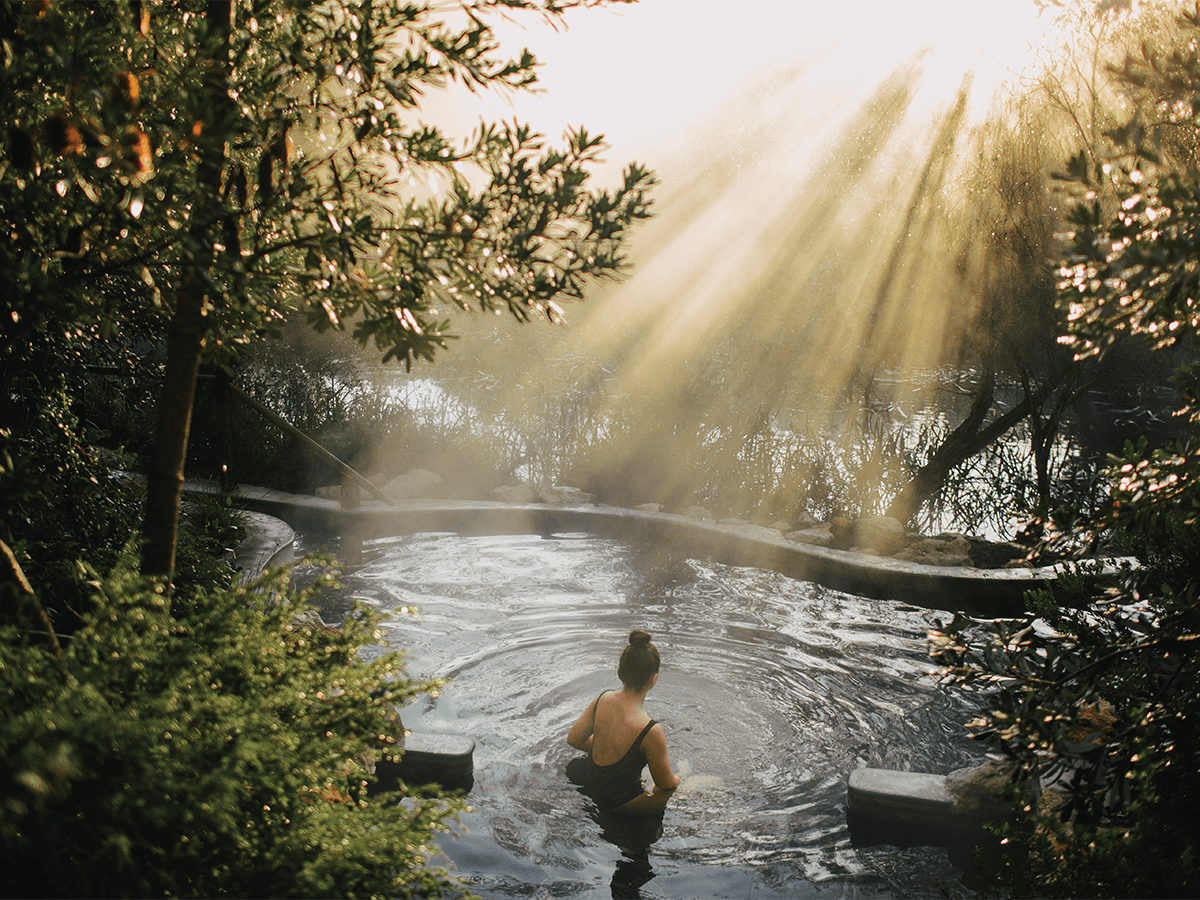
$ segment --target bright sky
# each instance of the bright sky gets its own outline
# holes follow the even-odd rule
[[[872,85],[917,50],[928,47],[936,51],[928,64],[931,78],[944,77],[951,92],[968,66],[987,81],[1023,59],[1025,39],[1041,31],[1034,0],[740,0],[736,5],[720,0],[644,0],[636,4],[569,12],[566,32],[512,23],[499,31],[504,48],[528,45],[545,65],[540,76],[545,93],[535,98],[517,97],[511,110],[495,102],[489,107],[503,116],[515,113],[556,137],[566,124],[586,124],[590,130],[604,133],[618,147],[686,125],[731,96],[750,74],[768,64],[797,59],[811,60],[832,86]]]

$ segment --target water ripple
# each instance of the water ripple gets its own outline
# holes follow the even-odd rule
[[[467,537],[437,534],[383,539],[365,547],[365,564],[343,577],[344,589],[323,599],[322,615],[337,622],[356,601],[392,614],[384,628],[386,645],[405,651],[411,675],[455,679],[442,695],[404,710],[407,725],[468,734],[477,740],[470,834],[445,845],[447,853],[483,896],[573,896],[607,886],[624,857],[562,772],[576,752],[564,743],[568,727],[601,690],[616,687],[615,664],[631,627],[650,629],[663,657],[663,669],[646,709],[664,725],[673,763],[695,787],[673,799],[661,837],[650,849],[655,875],[647,893],[706,882],[712,866],[740,870],[745,880],[733,882],[758,897],[812,894],[878,893],[915,896],[948,882],[943,851],[851,848],[845,820],[845,777],[860,765],[942,772],[977,761],[962,729],[969,706],[937,686],[923,640],[935,614],[919,608],[851,596],[766,571],[731,567],[582,535]]]

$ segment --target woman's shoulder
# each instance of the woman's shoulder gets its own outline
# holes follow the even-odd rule
[[[660,750],[665,751],[666,747],[666,741],[665,732],[661,724],[652,718],[646,726],[642,742],[644,750]]]

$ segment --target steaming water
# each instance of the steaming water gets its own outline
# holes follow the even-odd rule
[[[339,622],[356,601],[391,613],[384,643],[405,651],[411,675],[454,678],[443,694],[402,711],[407,728],[465,734],[476,740],[475,774],[465,835],[442,844],[455,869],[482,896],[794,897],[799,896],[926,896],[947,889],[969,896],[942,849],[854,848],[845,818],[845,779],[853,768],[865,765],[941,773],[977,762],[979,751],[962,736],[968,705],[935,683],[923,639],[937,612],[859,598],[762,570],[721,566],[585,535],[474,537],[429,534],[368,542],[363,566],[343,577],[344,589],[323,599],[325,620]],[[633,626],[651,630],[664,659],[660,681],[647,700],[647,711],[664,724],[673,765],[687,778],[663,819],[661,837],[651,844],[605,820],[567,780],[564,766],[578,754],[564,742],[571,723],[600,691],[616,686],[616,658]]]

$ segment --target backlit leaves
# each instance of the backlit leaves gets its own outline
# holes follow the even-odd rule
[[[1195,891],[1197,866],[1193,821],[1198,785],[1195,767],[1181,764],[1180,748],[1195,748],[1200,734],[1200,666],[1199,489],[1200,370],[1191,361],[1200,324],[1200,125],[1195,98],[1200,97],[1199,7],[1180,16],[1177,30],[1108,74],[1133,98],[1138,112],[1108,135],[1108,152],[1095,164],[1083,152],[1070,159],[1063,179],[1074,188],[1058,284],[1069,330],[1062,340],[1082,356],[1107,353],[1120,339],[1140,339],[1184,364],[1176,372],[1182,434],[1159,447],[1137,436],[1109,459],[1110,506],[1078,527],[1076,542],[1093,550],[1101,537],[1110,553],[1127,553],[1133,562],[1103,575],[1097,565],[1060,576],[1053,591],[1031,595],[1030,614],[1016,621],[977,623],[956,620],[933,635],[933,651],[951,680],[980,689],[985,708],[970,726],[1016,765],[1017,778],[1038,780],[1060,804],[1027,809],[1030,828],[1005,832],[1033,856],[1015,859],[1011,881],[1038,895],[1185,895]],[[1170,857],[1167,868],[1152,861]]]
[[[532,0],[463,3],[464,16],[453,17],[445,4],[398,2],[299,4],[263,0],[239,5],[227,48],[214,50],[206,17],[186,4],[141,9],[131,18],[121,5],[53,4],[43,17],[13,5],[4,10],[20,50],[3,73],[9,167],[0,184],[15,191],[3,204],[12,217],[5,227],[16,239],[8,264],[20,328],[0,323],[13,347],[51,315],[94,315],[116,302],[96,276],[134,268],[149,271],[158,291],[139,315],[169,316],[183,271],[201,265],[209,291],[207,352],[225,360],[278,317],[301,311],[325,327],[353,325],[360,340],[376,342],[386,358],[430,360],[450,336],[437,307],[507,311],[521,320],[553,315],[562,299],[578,299],[588,278],[617,275],[625,265],[619,247],[632,225],[648,214],[651,174],[634,165],[613,191],[588,190],[588,171],[603,143],[581,131],[567,136],[564,151],[546,151],[543,138],[522,125],[484,126],[464,142],[422,122],[413,110],[427,89],[454,82],[472,88],[523,89],[535,81],[536,60],[524,51],[509,58],[498,47],[487,17],[523,12],[555,19],[566,10],[599,3]],[[228,56],[228,102],[214,102],[205,87],[211,53]],[[217,196],[201,170],[207,159],[224,159]],[[51,287],[66,305],[48,310],[43,299]]]

